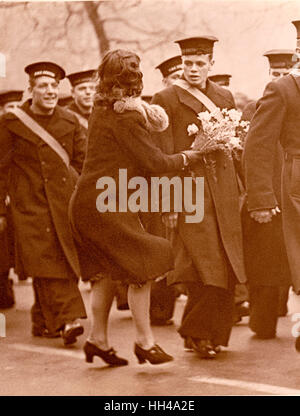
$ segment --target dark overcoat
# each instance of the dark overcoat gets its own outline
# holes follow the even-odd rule
[[[261,224],[251,218],[247,209],[247,203],[245,203],[242,210],[242,221],[244,241],[244,254],[246,271],[248,282],[253,285],[264,286],[281,286],[290,284],[290,274],[282,227],[282,219],[281,215],[277,215],[270,223],[265,223]],[[281,208],[281,175],[283,160],[283,151],[278,141],[277,151],[274,156],[273,175],[273,186],[274,192]],[[250,121],[256,112],[256,102],[250,102],[243,111],[242,119]]]
[[[57,278],[67,279],[79,276],[79,264],[68,219],[68,203],[74,188],[74,180],[69,170],[59,156],[44,142],[21,122],[15,115],[8,113],[1,118],[0,125],[0,215],[5,215],[6,211],[5,202],[5,196],[9,194],[14,227],[15,238],[18,244],[18,255],[21,259],[25,275],[34,277]],[[85,136],[76,118],[65,110],[57,106],[47,126],[48,132],[62,145],[69,155],[72,166],[80,173],[84,158]],[[30,103],[26,102],[22,107],[30,116],[35,117],[30,110]]]
[[[228,159],[222,151],[214,152],[214,157],[216,161],[216,182],[212,169],[207,168],[205,163],[201,162],[193,168],[197,176],[204,177],[204,218],[202,222],[194,224],[185,223],[185,214],[179,214],[178,226],[177,231],[173,235],[173,245],[176,253],[176,265],[175,272],[169,278],[170,283],[198,280],[207,285],[212,285],[223,288],[228,288],[228,259],[238,280],[242,283],[246,280],[244,269],[243,256],[241,223],[239,209],[239,196],[235,170],[232,160]],[[156,135],[156,141],[166,153],[171,154],[189,149],[195,137],[188,135],[187,126],[194,123],[201,129],[201,123],[197,118],[197,114],[207,109],[194,96],[178,86],[174,85],[154,95],[152,102],[161,105],[166,111],[169,117],[169,128],[165,131]],[[234,109],[234,101],[231,92],[208,80],[205,94],[220,108]]]
[[[76,104],[74,100],[65,108],[76,116],[78,120],[85,132],[87,135],[88,126],[88,122],[90,115],[88,114],[83,114],[80,110],[78,106]]]
[[[296,292],[300,292],[300,196],[300,90],[300,77],[289,75],[277,81],[269,83],[265,89],[263,97],[259,100],[255,114],[252,119],[250,128],[247,137],[244,155],[245,173],[248,201],[248,211],[273,208],[281,204],[276,194],[273,182],[274,163],[279,142],[284,150],[284,160],[282,176],[282,213],[283,229],[289,263],[293,284]]]
[[[12,266],[10,260],[9,252],[8,235],[7,230],[4,230],[4,231],[0,233],[0,274],[7,274],[9,270]]]
[[[119,212],[119,191],[126,192],[128,184],[131,178],[138,176],[146,177],[149,172],[156,175],[165,171],[176,172],[183,167],[183,155],[174,155],[170,156],[163,154],[159,148],[153,145],[143,117],[140,113],[134,110],[117,113],[111,108],[95,107],[89,122],[88,145],[87,154],[83,170],[70,205],[71,222],[78,245],[78,251],[82,275],[86,279],[100,273],[121,281],[140,283],[161,276],[173,268],[173,255],[170,243],[165,239],[152,235],[145,231],[140,219],[139,213],[128,209],[124,212]],[[98,211],[96,204],[97,199],[104,190],[96,189],[97,180],[106,176],[116,184],[115,190],[110,188],[111,199],[116,201],[116,212],[109,211],[105,212]],[[126,170],[127,180],[124,184],[119,182],[119,169]],[[127,200],[133,191],[128,190],[128,196]]]

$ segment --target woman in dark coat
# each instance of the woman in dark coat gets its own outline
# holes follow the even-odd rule
[[[173,256],[171,246],[167,240],[147,233],[142,225],[139,214],[127,208],[127,191],[129,198],[133,191],[127,190],[127,183],[131,178],[144,176],[148,173],[176,172],[183,168],[186,163],[198,157],[197,152],[167,156],[152,144],[149,131],[162,130],[168,126],[168,119],[163,109],[143,103],[139,96],[142,90],[142,74],[139,68],[139,57],[129,51],[117,50],[108,53],[99,68],[99,81],[96,105],[91,117],[89,126],[87,154],[83,170],[71,203],[71,221],[77,242],[81,273],[84,278],[93,281],[91,298],[92,308],[92,327],[90,336],[84,347],[87,362],[92,362],[94,355],[98,356],[111,365],[127,365],[127,360],[120,358],[110,346],[107,337],[107,322],[115,291],[114,279],[129,283],[128,300],[136,330],[135,353],[140,363],[147,361],[156,364],[172,360],[154,341],[149,316],[150,282],[173,269]],[[113,182],[112,186],[104,190],[98,178]],[[110,209],[116,204],[116,212],[105,210],[105,204],[111,204]],[[120,169],[127,175],[127,180],[119,179]],[[121,209],[121,198],[125,198],[126,209]],[[146,189],[142,197],[149,193]]]

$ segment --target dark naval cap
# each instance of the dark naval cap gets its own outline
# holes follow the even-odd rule
[[[87,71],[83,71],[74,73],[67,75],[67,77],[73,87],[81,83],[85,82],[89,82],[93,80],[95,75],[96,70],[85,70]]]
[[[65,78],[65,72],[63,68],[62,68],[58,65],[52,62],[38,62],[29,65],[25,67],[25,72],[31,77],[37,78],[38,77],[42,76],[46,76],[61,80]]]
[[[180,47],[183,56],[184,55],[195,55],[208,54],[212,54],[213,52],[214,43],[218,41],[217,37],[211,36],[205,36],[201,37],[193,37],[175,41],[175,43],[178,43]]]
[[[215,74],[208,77],[209,80],[220,84],[225,86],[229,86],[230,82],[230,78],[233,77],[229,74]]]
[[[270,68],[274,69],[277,68],[292,68],[295,62],[293,61],[293,57],[296,53],[295,50],[289,49],[276,49],[265,52],[263,56],[267,57],[269,61]]]
[[[158,69],[161,71],[162,75],[164,78],[175,72],[179,70],[182,70],[182,59],[180,55],[173,57],[168,59],[164,61],[155,68]]]
[[[23,95],[23,91],[19,90],[2,90],[4,91],[0,91],[0,105],[3,105],[10,102],[18,102],[22,100]]]

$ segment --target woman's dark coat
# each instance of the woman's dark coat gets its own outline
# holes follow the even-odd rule
[[[183,165],[183,155],[166,156],[152,144],[143,116],[137,111],[126,111],[122,113],[117,113],[111,108],[96,107],[92,114],[89,124],[88,145],[87,154],[82,174],[77,185],[77,189],[71,203],[71,220],[78,245],[79,258],[83,277],[88,278],[100,273],[125,281],[138,283],[161,276],[173,268],[173,256],[170,244],[167,240],[150,234],[145,231],[141,223],[139,214],[130,211],[124,212],[118,212],[118,191],[126,191],[127,183],[119,184],[119,169],[127,169],[127,182],[133,177],[140,176],[145,177],[147,172],[155,176],[159,173],[167,171],[177,172]],[[96,207],[96,199],[104,191],[96,188],[96,183],[100,177],[110,177],[116,182],[116,192],[113,196],[117,202],[117,212],[110,212],[100,213]],[[128,191],[128,195],[134,191]]]

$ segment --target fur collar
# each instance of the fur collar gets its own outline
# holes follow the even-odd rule
[[[118,113],[122,113],[125,111],[138,111],[144,117],[146,124],[147,129],[151,132],[159,132],[163,131],[168,127],[169,123],[168,116],[164,109],[160,106],[155,104],[149,104],[144,101],[139,97],[129,97],[116,101],[114,104],[114,111]]]

